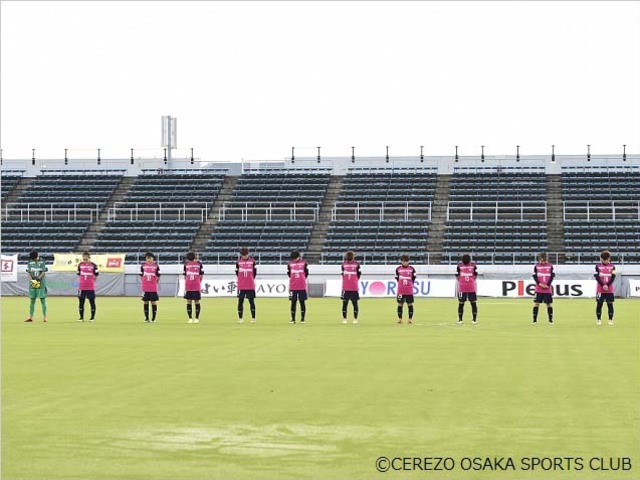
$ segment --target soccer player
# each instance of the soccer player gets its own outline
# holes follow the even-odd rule
[[[342,292],[341,296],[342,302],[342,323],[347,324],[347,311],[350,300],[353,306],[354,324],[358,323],[358,319],[359,309],[358,305],[359,297],[359,280],[361,276],[361,271],[359,263],[355,259],[355,252],[349,251],[344,254],[344,261],[341,266],[342,276]]]
[[[29,292],[30,304],[29,317],[24,322],[33,322],[33,318],[36,299],[40,299],[41,306],[43,317],[43,321],[47,323],[47,308],[46,304],[47,290],[45,277],[48,270],[44,261],[39,258],[38,252],[32,251],[29,255],[29,261],[26,270],[29,280]]]
[[[472,311],[472,324],[477,324],[477,289],[476,285],[477,267],[475,263],[471,261],[471,257],[468,253],[461,256],[461,261],[457,266],[457,273],[456,271],[459,304],[458,307],[458,325],[463,323],[464,306],[467,300],[470,302]]]
[[[247,299],[249,303],[252,319],[252,323],[256,323],[256,317],[255,298],[256,294],[255,289],[255,278],[257,274],[257,269],[255,260],[249,256],[249,250],[246,246],[240,249],[240,257],[236,263],[235,271],[237,278],[237,286],[238,290],[237,294],[238,300],[238,304],[237,308],[238,314],[238,323],[243,323],[244,300]]]
[[[397,281],[397,309],[398,319],[397,323],[403,323],[403,305],[406,301],[408,310],[408,323],[412,325],[413,321],[414,307],[413,308],[414,299],[414,284],[416,277],[416,273],[415,268],[409,265],[410,258],[408,254],[403,254],[400,259],[401,263],[401,266],[397,267],[395,278]]]
[[[291,259],[287,267],[287,274],[289,277],[289,297],[291,304],[291,318],[290,323],[295,325],[296,303],[298,300],[300,304],[301,319],[300,323],[305,324],[306,309],[307,289],[307,278],[309,274],[308,266],[305,260],[301,259],[300,251],[292,251],[290,257]]]
[[[79,322],[84,322],[84,312],[85,300],[89,300],[91,311],[90,321],[93,322],[95,319],[96,309],[95,296],[95,281],[99,274],[98,267],[96,264],[91,261],[90,253],[86,250],[82,255],[82,262],[79,263],[77,269],[77,273],[79,280],[78,286],[79,312]]]
[[[201,310],[200,302],[201,296],[201,283],[203,278],[204,272],[202,263],[196,259],[196,254],[191,251],[186,254],[186,260],[183,266],[183,274],[185,277],[185,292],[184,297],[187,302],[186,308],[188,317],[187,323],[199,323],[199,317]],[[195,302],[195,320],[193,317],[193,309],[192,302]]]
[[[533,325],[537,324],[539,305],[544,302],[547,306],[549,325],[554,325],[553,316],[553,290],[551,284],[555,276],[553,265],[548,260],[547,253],[542,252],[539,256],[539,261],[534,267],[534,271],[533,278],[535,282],[535,294],[533,312]]]
[[[614,288],[613,283],[616,276],[615,266],[610,262],[611,256],[610,251],[603,251],[600,255],[601,262],[594,267],[596,272],[594,276],[597,282],[597,293],[596,297],[597,301],[596,312],[597,319],[596,324],[601,325],[602,306],[605,301],[607,302],[608,316],[608,321],[609,325],[614,325]]]
[[[152,316],[151,323],[155,323],[157,314],[157,306],[156,302],[159,301],[158,290],[158,286],[160,274],[160,269],[158,264],[155,260],[155,255],[148,251],[145,255],[145,262],[141,264],[140,273],[143,293],[142,300],[144,303],[144,308],[145,322],[149,324],[149,303],[151,303],[152,311]]]

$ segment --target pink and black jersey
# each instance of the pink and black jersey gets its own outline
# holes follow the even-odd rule
[[[158,283],[160,275],[159,269],[159,265],[155,262],[150,263],[146,262],[141,265],[140,274],[142,281],[142,291],[148,293],[158,293]]]
[[[413,266],[409,266],[405,267],[400,265],[396,270],[396,275],[395,277],[398,283],[398,287],[397,291],[398,295],[414,295],[414,289],[413,287],[416,276],[416,272]]]
[[[361,275],[361,271],[359,263],[356,261],[345,261],[342,265],[342,290],[349,292],[359,292],[359,279]]]
[[[544,263],[538,262],[534,267],[534,271],[533,278],[535,282],[535,293],[553,293],[553,290],[551,286],[554,276],[555,278],[554,268],[552,264],[548,262]],[[540,286],[542,283],[544,287]]]
[[[185,291],[190,292],[201,292],[201,278],[204,273],[203,266],[201,262],[196,260],[197,261],[185,261],[183,268],[183,273],[185,276]]]
[[[245,259],[241,257],[237,262],[235,270],[237,277],[237,286],[238,290],[255,291],[255,278],[257,274],[256,262],[251,256]]]
[[[613,283],[616,275],[615,266],[611,263],[603,264],[605,263],[600,263],[595,266],[595,272],[594,276],[597,282],[597,293],[601,294],[604,293],[614,293],[614,288]],[[604,284],[608,286],[608,290],[605,291],[603,288]]]
[[[289,287],[290,291],[307,291],[307,278],[309,274],[308,266],[305,260],[300,259],[298,260],[290,261],[287,267],[287,273],[289,277]]]
[[[465,293],[477,293],[476,281],[477,271],[477,266],[473,261],[468,264],[460,262],[457,267],[457,272],[456,274],[458,282],[458,292]]]
[[[79,277],[79,281],[78,286],[79,290],[84,290],[95,291],[95,282],[96,278],[99,274],[98,270],[98,266],[94,263],[90,261],[83,261],[78,264],[77,270],[77,274]]]

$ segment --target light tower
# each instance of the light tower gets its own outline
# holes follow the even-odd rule
[[[161,147],[166,148],[167,160],[167,168],[172,168],[172,150],[177,148],[177,119],[170,116],[162,116],[162,143]]]

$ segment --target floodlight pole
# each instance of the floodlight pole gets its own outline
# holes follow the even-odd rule
[[[422,163],[424,160],[423,150],[424,146],[420,146],[420,159]]]
[[[623,145],[623,161],[626,161],[626,145]]]
[[[520,159],[520,153],[519,151],[520,147],[521,146],[517,145],[517,152],[516,159],[519,163]]]
[[[587,161],[590,161],[591,159],[590,149],[590,145],[587,145]]]

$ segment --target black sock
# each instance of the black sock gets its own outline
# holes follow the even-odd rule
[[[398,318],[401,319],[402,319],[403,313],[403,307],[402,305],[398,305],[397,310]]]
[[[95,299],[90,299],[89,301],[91,309],[91,320],[95,319],[96,309]]]
[[[461,321],[463,320],[464,308],[464,303],[459,303],[458,308],[458,315],[459,321]]]
[[[190,320],[192,317],[192,306],[189,302],[186,307],[187,313]]]
[[[608,314],[609,320],[613,320],[614,314],[614,307],[613,303],[607,303],[608,310]]]
[[[354,315],[354,319],[357,319],[358,317],[359,311],[358,300],[352,300],[353,306]]]
[[[410,320],[413,319],[414,310],[414,306],[412,305],[408,305],[408,316]]]
[[[154,321],[156,320],[157,312],[157,305],[152,305],[152,321]]]
[[[534,306],[533,309],[533,321],[536,322],[538,317],[539,307],[540,306]]]
[[[301,321],[304,322],[305,321],[306,309],[306,304],[304,300],[300,300],[300,301]]]
[[[348,300],[343,300],[342,303],[342,313],[343,319],[347,320],[347,312],[348,304]]]
[[[291,320],[295,322],[296,308],[297,307],[296,302],[292,300],[291,303]]]
[[[602,310],[603,302],[598,301],[596,307],[596,312],[597,320],[601,321]]]
[[[253,298],[249,298],[248,301],[249,301],[251,316],[254,321],[256,317],[256,311],[255,302]]]
[[[199,317],[201,310],[201,306],[199,303],[195,305],[195,315],[196,319],[199,319]]]
[[[553,307],[551,306],[549,306],[547,307],[548,311],[548,316],[549,322],[552,322],[553,320]]]
[[[147,303],[145,303],[143,307],[145,318],[145,320],[149,320],[149,304]]]
[[[478,311],[476,302],[471,302],[471,306],[472,310],[473,321],[476,321],[477,319],[477,313]]]
[[[79,312],[79,318],[82,319],[84,318],[84,302],[83,300],[79,300],[79,308],[78,306]]]
[[[243,318],[243,313],[244,307],[243,308],[244,300],[244,299],[238,299],[238,307],[237,305],[238,318],[241,319]]]

